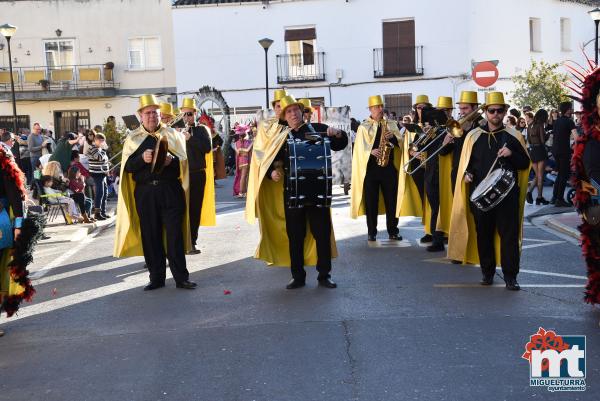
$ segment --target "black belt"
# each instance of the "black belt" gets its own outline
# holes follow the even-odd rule
[[[145,182],[138,184],[139,185],[144,185],[157,186],[165,184],[170,184],[177,183],[180,181],[178,180],[153,180]]]

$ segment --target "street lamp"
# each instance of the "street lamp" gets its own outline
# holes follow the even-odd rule
[[[595,23],[595,60],[596,66],[598,63],[598,31],[600,20],[600,8],[596,7],[595,9],[588,12],[588,13]]]
[[[13,26],[9,24],[5,24],[0,26],[0,32],[6,39],[7,43],[9,64],[9,69],[11,88],[12,101],[13,111],[13,134],[17,136],[17,122],[16,103],[14,83],[13,75],[12,60],[10,42],[11,37],[16,33],[17,27]]]
[[[270,109],[269,108],[269,94],[268,73],[268,58],[267,56],[269,47],[272,45],[273,42],[274,41],[268,38],[264,38],[258,41],[265,51],[265,60],[266,88],[265,87],[266,94],[266,110]]]

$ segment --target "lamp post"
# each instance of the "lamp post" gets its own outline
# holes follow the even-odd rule
[[[265,73],[266,79],[265,83],[266,101],[266,110],[270,109],[269,108],[269,95],[268,72],[268,50],[274,41],[268,38],[264,38],[258,41],[265,51]]]
[[[600,20],[600,8],[596,7],[596,8],[588,12],[588,13],[592,19],[595,23],[595,38],[594,36],[595,42],[595,60],[596,66],[598,63],[598,32]]]
[[[13,26],[9,24],[5,24],[0,26],[0,33],[6,38],[8,51],[9,65],[9,69],[11,88],[12,101],[13,111],[13,134],[17,136],[17,122],[16,103],[14,83],[13,75],[12,60],[10,42],[11,37],[16,33],[17,27]]]

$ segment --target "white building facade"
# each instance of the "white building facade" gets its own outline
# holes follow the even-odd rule
[[[0,1],[0,23],[9,23],[19,28],[11,41],[11,47],[16,93],[19,127],[29,128],[36,121],[60,135],[66,131],[74,131],[81,127],[87,128],[102,124],[112,114],[120,124],[122,116],[134,114],[137,108],[138,96],[145,93],[166,94],[161,98],[175,100],[176,87],[171,10],[172,2],[168,0],[27,0],[23,1]],[[12,106],[7,43],[0,35],[0,126],[12,129]]]
[[[434,104],[438,96],[452,96],[455,102],[461,90],[480,90],[480,100],[484,99],[483,90],[471,78],[473,62],[496,60],[500,78],[490,89],[509,91],[513,89],[512,77],[530,66],[531,59],[555,63],[571,59],[583,62],[581,44],[586,44],[586,53],[593,58],[594,23],[587,12],[596,6],[597,1],[540,0],[505,0],[501,2],[474,0],[425,0],[414,2],[394,0],[316,0],[251,1],[179,0],[174,2],[173,17],[177,87],[180,92],[194,91],[206,84],[220,90],[233,113],[265,107],[265,55],[257,40],[267,37],[274,41],[268,52],[270,97],[276,87],[284,87],[297,97],[306,97],[321,101],[327,106],[350,105],[354,116],[359,119],[367,116],[366,103],[369,95],[384,94],[387,108],[400,114],[407,112],[417,94],[427,94]]]

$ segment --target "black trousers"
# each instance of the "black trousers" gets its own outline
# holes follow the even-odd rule
[[[311,206],[305,206],[304,208],[292,209],[285,207],[286,231],[288,236],[291,264],[291,272],[293,278],[301,281],[305,280],[306,274],[304,267],[304,241],[306,234],[306,223],[309,222],[311,232],[316,241],[317,255],[317,263],[316,268],[318,272],[318,279],[323,280],[330,277],[331,265],[331,244],[330,240],[332,227],[331,222],[330,209]]]
[[[164,283],[166,274],[166,266],[165,255],[169,262],[169,266],[173,276],[177,283],[189,280],[189,274],[186,265],[182,227],[185,208],[185,194],[179,181],[171,181],[169,182],[162,182],[155,186],[147,184],[137,185],[134,194],[138,214],[140,222],[141,235],[145,261],[150,273],[150,282],[158,284]],[[166,255],[163,243],[163,228],[166,235]]]
[[[379,203],[379,193],[381,189],[386,210],[386,223],[388,235],[396,235],[399,233],[398,224],[398,218],[396,218],[396,209],[398,185],[398,174],[396,169],[393,165],[389,165],[383,168],[377,166],[372,168],[369,166],[365,175],[363,196],[365,200],[365,208],[368,232],[368,235],[375,236],[377,232],[378,209]]]
[[[560,200],[564,201],[564,194],[566,186],[567,181],[569,177],[570,168],[570,164],[571,158],[569,154],[564,155],[555,155],[555,160],[557,165],[558,175],[555,181],[553,189],[553,198],[560,201]]]
[[[483,212],[478,209],[471,203],[471,209],[473,213],[477,235],[477,239],[478,251],[482,273],[486,276],[491,276],[495,274],[496,268],[496,262],[494,244],[494,234],[496,229],[499,233],[501,245],[501,264],[503,273],[506,278],[516,278],[519,271],[520,260],[519,243],[519,228],[520,224],[518,211],[519,209],[519,188],[515,185],[509,194],[501,203],[491,210],[487,212]]]
[[[196,247],[202,206],[206,183],[206,174],[205,170],[194,172],[190,172],[189,177],[190,182],[189,183],[190,188],[189,191],[189,213],[191,236],[192,244]]]
[[[433,243],[437,245],[443,243],[444,237],[444,233],[436,230],[437,226],[437,221],[439,213],[440,204],[439,185],[439,181],[434,179],[435,180],[425,180],[425,191],[431,208],[432,214],[431,213],[430,231],[433,237]]]

